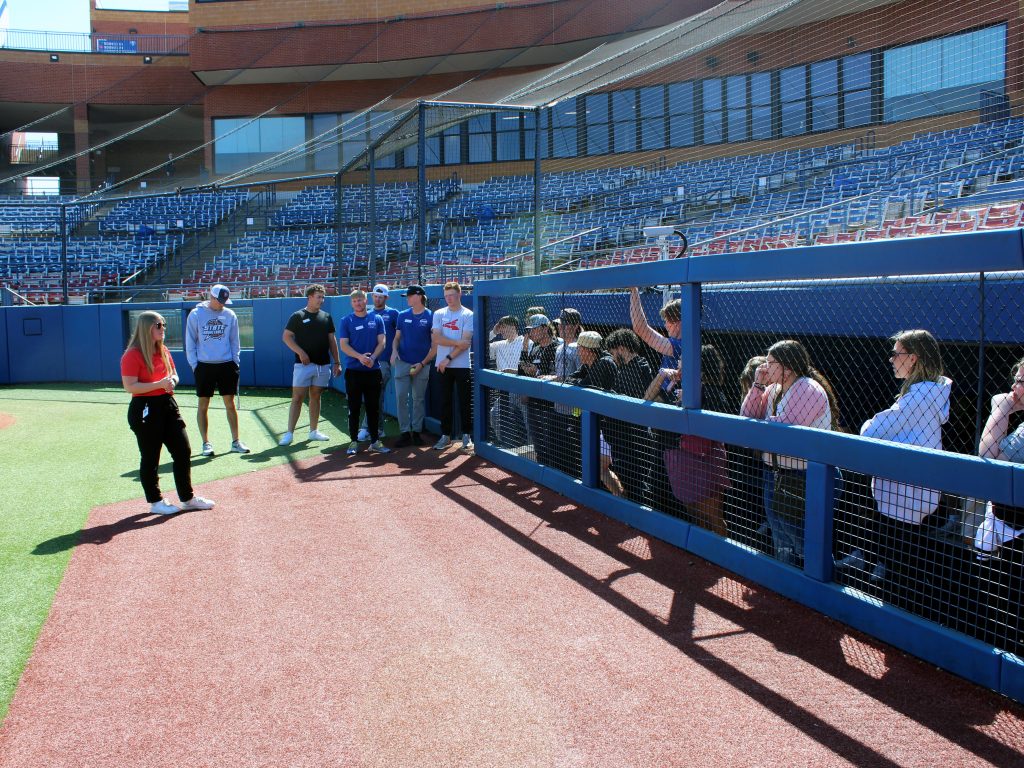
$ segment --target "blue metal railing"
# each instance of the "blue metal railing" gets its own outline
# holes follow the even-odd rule
[[[10,29],[0,31],[0,49],[60,52],[74,52],[112,54],[165,55],[189,55],[190,36],[186,34],[172,35],[82,33]]]

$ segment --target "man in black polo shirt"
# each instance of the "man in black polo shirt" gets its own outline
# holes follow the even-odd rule
[[[279,445],[284,446],[291,444],[295,428],[307,393],[309,397],[309,440],[329,440],[328,436],[317,429],[320,411],[321,392],[329,385],[330,377],[340,375],[340,359],[333,320],[328,313],[320,309],[324,300],[325,290],[322,285],[314,284],[306,288],[307,306],[291,315],[282,336],[283,343],[296,354],[293,372],[293,391],[289,414],[288,428],[279,441]]]

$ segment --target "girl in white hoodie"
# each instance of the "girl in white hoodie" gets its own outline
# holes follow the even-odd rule
[[[860,431],[861,435],[889,441],[938,449],[942,449],[941,427],[948,419],[952,381],[944,375],[939,344],[927,330],[908,330],[892,336],[893,347],[889,358],[896,378],[903,382],[895,403],[865,422]],[[840,562],[841,567],[863,566],[870,560],[878,561],[871,573],[872,580],[881,581],[885,575],[884,561],[899,565],[901,571],[914,571],[923,555],[920,527],[925,518],[936,510],[941,495],[938,491],[874,476],[871,486],[877,514],[870,514],[863,547]]]

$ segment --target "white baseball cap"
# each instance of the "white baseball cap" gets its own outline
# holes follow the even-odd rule
[[[389,296],[389,291],[388,287],[384,284],[378,284],[373,287],[372,293],[376,295]]]
[[[230,291],[224,284],[216,284],[210,288],[209,293],[210,298],[218,301],[222,304],[227,305],[232,304],[230,297]]]

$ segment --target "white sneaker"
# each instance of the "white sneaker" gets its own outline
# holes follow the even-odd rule
[[[309,430],[308,440],[313,441],[326,441],[330,440],[329,436],[315,429]]]
[[[470,451],[474,449],[474,445],[471,438],[470,434],[464,434],[462,438],[462,449],[465,450]]]
[[[190,511],[209,510],[214,508],[215,502],[197,495],[182,504],[181,511]]]
[[[367,429],[359,429],[357,436],[357,440],[365,442],[370,440],[370,434]]]
[[[382,441],[378,439],[377,441],[373,442],[370,446],[369,451],[382,454],[390,453],[391,449],[384,445]]]
[[[171,515],[179,513],[183,511],[182,508],[175,505],[163,499],[151,504],[150,511],[151,514],[160,515]]]
[[[237,453],[246,454],[250,453],[250,449],[243,443],[239,440],[234,440],[231,444],[230,450]]]
[[[433,449],[436,450],[443,450],[451,445],[451,441],[450,436],[444,435],[434,444]]]
[[[202,445],[201,456],[213,456],[215,452],[213,447],[210,442],[204,442]]]
[[[293,440],[293,432],[289,431],[284,433],[279,441],[279,446],[287,446],[291,444]]]
[[[861,549],[854,549],[850,554],[835,563],[835,569],[840,572],[854,569],[863,570],[867,570],[869,566]]]

